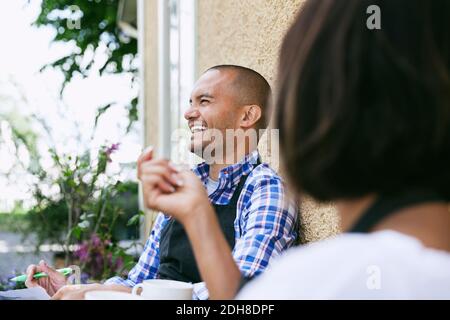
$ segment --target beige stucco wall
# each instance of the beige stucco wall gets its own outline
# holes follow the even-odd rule
[[[277,61],[279,49],[284,34],[300,8],[303,0],[198,0],[197,30],[198,34],[197,59],[197,73],[200,74],[209,67],[220,64],[236,64],[249,67],[259,72],[274,86],[276,75]],[[301,207],[302,215],[302,238],[304,242],[322,239],[338,233],[338,219],[334,207],[330,205],[319,205],[307,199],[302,201]],[[264,144],[259,147],[263,156],[267,153],[268,145]],[[274,167],[278,167],[278,163],[273,163]]]
[[[303,0],[198,0],[198,44],[197,49],[198,69],[200,73],[207,68],[217,64],[240,64],[254,69],[261,73],[269,82],[273,83],[277,64],[277,57],[282,38],[286,30],[298,11]]]

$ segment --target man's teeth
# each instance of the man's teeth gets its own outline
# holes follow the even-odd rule
[[[205,131],[207,128],[203,126],[193,126],[191,129],[192,132],[194,133],[198,132]]]

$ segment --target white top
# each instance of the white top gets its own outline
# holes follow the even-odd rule
[[[208,196],[212,194],[215,190],[216,191],[219,185],[219,181],[218,180],[214,180],[209,177],[208,177],[206,181],[206,187],[208,195]]]
[[[291,249],[272,264],[270,269],[256,279],[250,282],[238,295],[237,299],[450,299],[450,254],[442,251],[426,248],[415,238],[393,231],[381,231],[368,234],[343,234],[331,239]]]

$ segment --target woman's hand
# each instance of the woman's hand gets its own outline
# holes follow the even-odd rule
[[[181,171],[174,167],[168,160],[160,159],[153,159],[153,151],[150,150],[143,153],[138,161],[138,176],[142,183],[143,192],[145,205],[151,209],[160,211],[172,216],[184,224],[189,222],[198,218],[203,214],[207,214],[213,210],[207,195],[205,187],[197,176],[192,171],[188,170]]]

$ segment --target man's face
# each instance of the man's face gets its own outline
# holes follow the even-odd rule
[[[202,157],[206,147],[214,142],[214,149],[224,148],[225,140],[225,129],[239,129],[240,109],[236,104],[236,99],[233,92],[232,85],[234,74],[230,71],[221,71],[213,69],[202,75],[196,83],[191,94],[190,106],[184,115],[192,132],[190,147],[190,151]],[[216,139],[212,138],[220,131],[222,134],[223,139]]]

